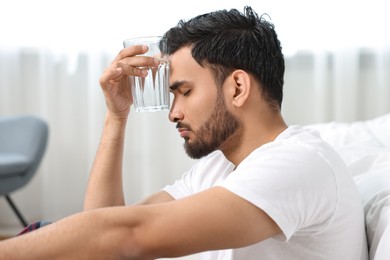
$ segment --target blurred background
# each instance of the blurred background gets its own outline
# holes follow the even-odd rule
[[[27,186],[11,195],[29,222],[40,220],[54,221],[81,210],[88,175],[100,137],[105,111],[105,104],[98,82],[99,76],[120,50],[124,39],[138,36],[161,35],[181,19],[188,19],[199,14],[220,9],[238,8],[242,12],[244,5],[251,5],[259,14],[267,13],[274,24],[282,44],[286,60],[285,93],[283,112],[288,124],[309,124],[333,121],[353,121],[370,119],[390,112],[390,35],[387,30],[390,20],[384,1],[358,1],[335,0],[319,1],[246,0],[201,1],[158,0],[140,1],[118,0],[103,1],[63,0],[54,1],[44,0],[0,0],[0,115],[32,114],[43,118],[49,123],[50,133],[47,151],[37,174]],[[149,113],[132,113],[128,124],[124,168],[124,185],[127,202],[132,203],[174,181],[195,162],[183,152],[182,143],[173,124],[169,122],[167,112]],[[0,197],[0,232],[21,229],[18,221],[4,200]]]

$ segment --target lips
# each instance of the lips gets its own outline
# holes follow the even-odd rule
[[[179,132],[181,137],[183,138],[187,138],[190,130],[186,128],[178,128],[178,132]]]
[[[190,127],[187,126],[182,123],[179,122],[176,127],[177,128],[179,133],[182,138],[188,138],[189,133],[190,131]]]

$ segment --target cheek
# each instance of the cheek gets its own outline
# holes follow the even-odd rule
[[[208,120],[211,114],[216,103],[216,98],[211,95],[204,95],[202,96],[196,97],[194,96],[191,100],[189,97],[187,104],[187,113],[188,119],[192,121],[194,125],[199,126],[201,125]]]

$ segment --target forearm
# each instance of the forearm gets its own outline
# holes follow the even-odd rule
[[[12,259],[16,260],[21,259],[25,260],[46,259],[121,259],[125,250],[125,244],[123,243],[129,235],[130,228],[125,227],[120,220],[122,218],[114,218],[115,215],[108,211],[108,209],[80,213],[69,217],[44,227],[33,232],[0,242],[0,259]]]
[[[124,200],[122,180],[122,173],[123,155],[126,123],[126,119],[119,119],[111,116],[107,112],[103,132],[97,153],[90,174],[86,193],[84,203],[84,210],[86,210],[103,207],[124,205]]]

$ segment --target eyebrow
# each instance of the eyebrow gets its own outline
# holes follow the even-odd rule
[[[184,80],[182,81],[177,81],[170,85],[170,87],[169,87],[171,92],[173,92],[177,90],[179,88],[186,83],[188,82]]]

